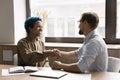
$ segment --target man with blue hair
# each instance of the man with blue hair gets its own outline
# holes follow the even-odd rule
[[[24,26],[27,33],[27,36],[18,41],[17,47],[18,51],[18,65],[23,66],[44,66],[46,62],[46,57],[50,56],[55,57],[59,57],[60,55],[56,53],[56,50],[45,50],[44,43],[38,38],[41,34],[43,30],[42,18],[38,17],[30,17],[26,19],[25,24]]]

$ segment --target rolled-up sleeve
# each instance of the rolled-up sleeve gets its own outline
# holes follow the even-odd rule
[[[98,50],[96,44],[97,43],[91,42],[87,44],[82,47],[82,49],[77,52],[78,58],[79,58],[78,65],[79,68],[81,72],[89,71],[92,64],[95,60],[96,56],[98,55],[97,50]]]

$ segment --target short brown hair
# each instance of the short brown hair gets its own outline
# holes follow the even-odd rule
[[[87,13],[83,13],[81,18],[80,22],[84,22],[86,20],[90,26],[92,28],[90,29],[94,29],[98,26],[99,20],[99,18],[97,14],[93,12],[85,12]]]

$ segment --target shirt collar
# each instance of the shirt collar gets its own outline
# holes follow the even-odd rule
[[[94,29],[93,31],[89,32],[86,37],[85,36],[84,43],[86,43],[90,38],[91,40],[91,36],[92,37],[96,34]]]
[[[27,40],[31,42],[31,39],[28,37],[26,37]],[[39,39],[38,36],[35,40],[36,43]]]

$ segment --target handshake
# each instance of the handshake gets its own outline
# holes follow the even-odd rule
[[[54,50],[47,50],[47,53],[50,53],[48,54],[49,64],[52,69],[60,69],[59,66],[61,62],[59,60],[62,56],[62,55],[61,51],[57,49],[52,49]]]
[[[46,50],[44,53],[49,57],[56,59],[60,58],[61,56],[60,50],[56,49],[52,49],[54,50]]]

